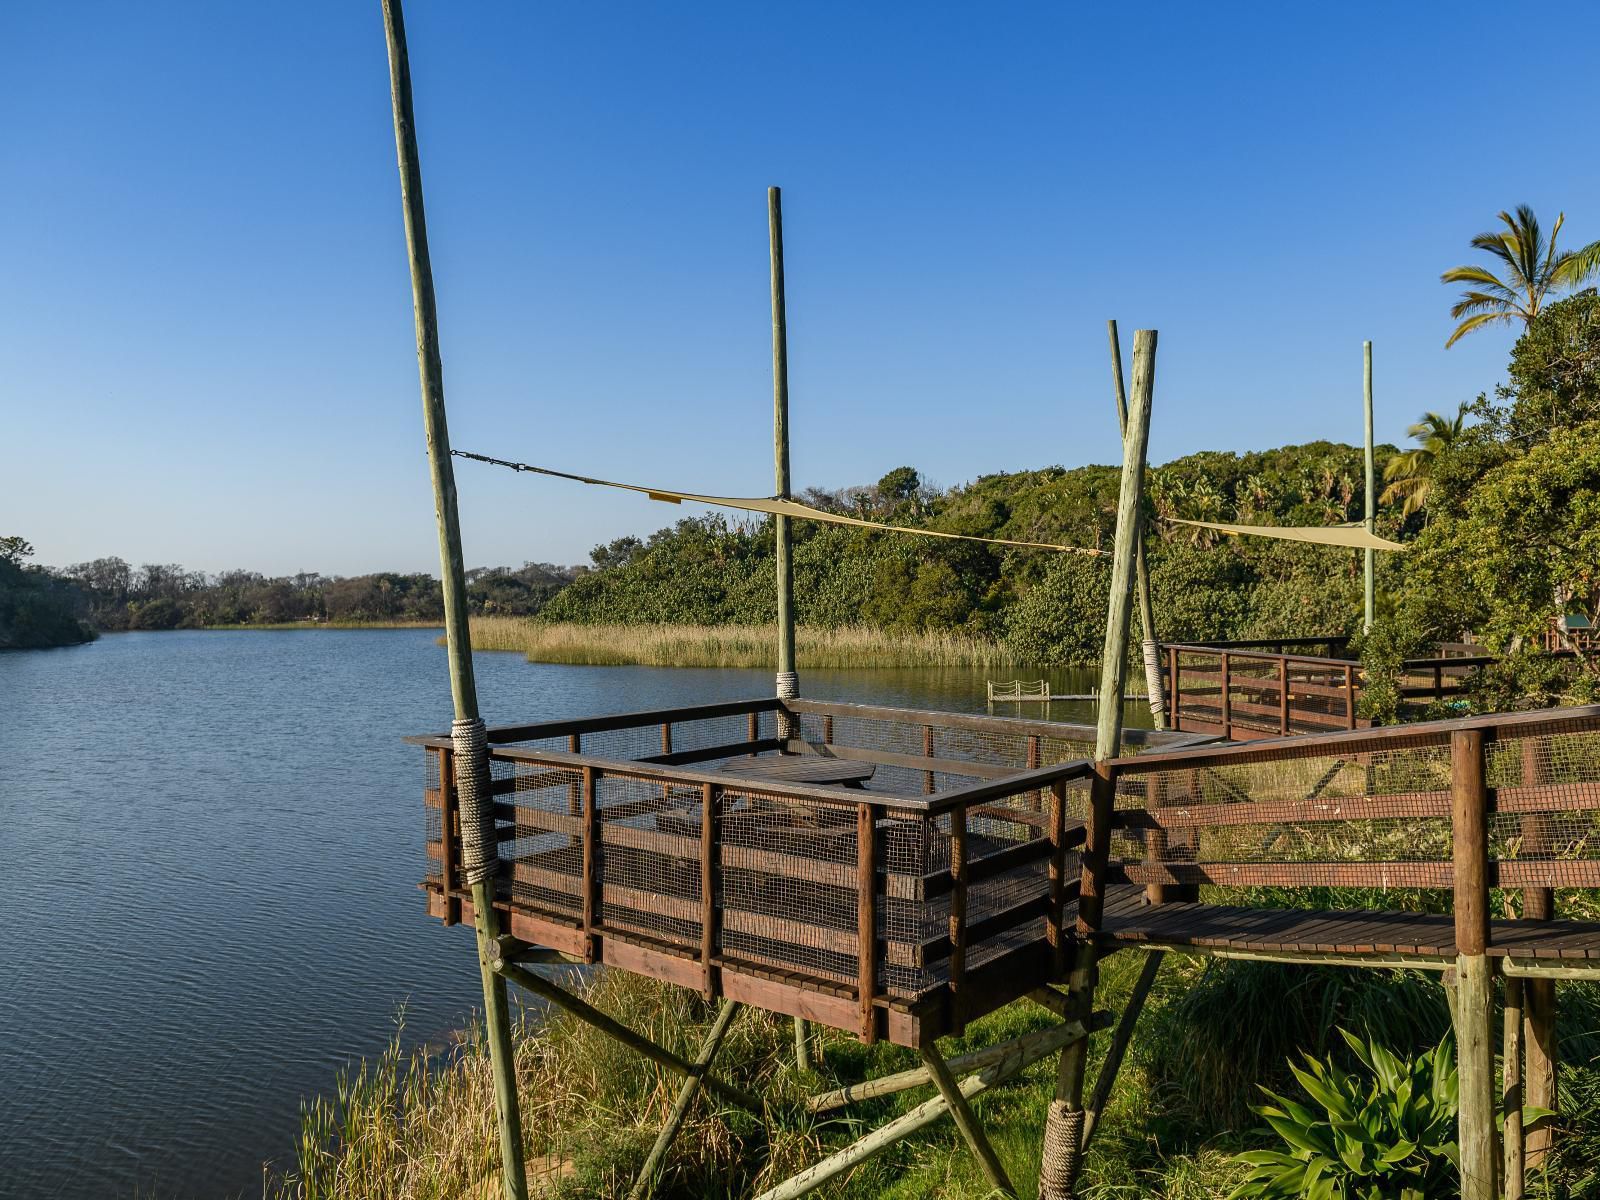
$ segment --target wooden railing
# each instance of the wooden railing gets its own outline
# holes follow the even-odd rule
[[[1077,895],[1093,729],[1061,723],[803,700],[765,700],[492,728],[490,756],[506,928],[521,940],[733,999],[907,1045],[949,1032],[1038,985],[1064,962],[1066,930]],[[427,851],[439,867],[428,883],[431,910],[448,922],[464,919],[471,906],[458,869],[461,851],[449,738],[412,738],[434,757],[426,803],[439,814]],[[760,773],[781,753],[872,764],[871,791],[796,783]],[[1190,741],[1176,735],[1129,731],[1128,749]]]
[[[1342,649],[1349,641],[1347,637],[1280,639],[1267,642],[1212,642],[1162,646],[1169,711],[1174,729],[1213,734],[1235,741],[1366,728],[1371,722],[1360,715],[1363,679],[1362,664],[1350,658],[1286,652],[1288,647],[1314,645]],[[1469,672],[1495,661],[1490,655],[1458,653],[1404,660],[1398,679],[1401,702],[1415,706],[1460,695]]]

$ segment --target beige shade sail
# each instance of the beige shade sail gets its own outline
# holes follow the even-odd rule
[[[1168,523],[1213,529],[1233,536],[1250,536],[1342,547],[1394,551],[1406,550],[1404,545],[1367,533],[1364,527],[1359,525],[1342,525],[1327,527],[1283,527],[1233,524],[1163,517]]]
[[[762,497],[731,497],[687,492],[602,479],[497,458],[461,450],[452,450],[453,456],[510,469],[644,494],[654,500],[676,504],[686,501],[716,507],[910,535],[1102,557],[1109,557],[1109,551],[1050,543],[993,538],[887,524],[820,509],[796,501]],[[1209,528],[1235,536],[1255,536],[1346,547],[1403,550],[1403,545],[1370,535],[1360,526],[1310,527],[1288,527],[1237,525],[1200,521],[1171,519],[1172,523]]]

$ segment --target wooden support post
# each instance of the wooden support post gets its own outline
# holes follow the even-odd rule
[[[1142,532],[1136,543],[1136,582],[1147,693],[1154,726],[1158,730],[1165,730],[1168,724],[1160,673],[1159,646],[1154,616],[1144,537]],[[1127,405],[1117,323],[1108,319],[1108,329],[1113,368],[1115,401],[1119,426],[1119,435],[1125,438],[1127,433]]]
[[[1089,1145],[1112,1090],[1144,1004],[1152,988],[1165,955],[1160,950],[1147,955],[1112,1038],[1087,1106],[1083,1136],[1084,1149]]]
[[[463,763],[464,771],[486,789],[489,771],[477,701],[472,661],[463,553],[447,423],[436,301],[429,252],[408,53],[401,0],[382,0],[402,207],[413,295],[416,342],[425,430],[438,530],[447,650],[454,715],[466,743],[476,727],[479,761]],[[510,1200],[527,1200],[527,1187],[508,998],[505,983],[490,967],[491,949],[500,932],[494,904],[495,880],[492,870],[478,870],[484,864],[468,861],[485,1017],[495,1097],[503,1192]]]
[[[687,1076],[680,1088],[666,1123],[651,1149],[629,1195],[629,1200],[643,1200],[652,1193],[656,1177],[702,1083],[704,1077],[714,1060],[740,1006],[736,1001],[724,1000],[716,1018]]]
[[[868,1044],[875,1042],[877,1026],[874,1003],[877,981],[876,818],[871,804],[863,803],[857,807],[858,977],[857,984],[860,1019],[860,1038]]]
[[[708,782],[702,785],[702,812],[700,846],[701,934],[702,996],[708,1001],[716,994],[718,981],[716,965],[720,910],[715,891],[716,867],[718,790],[716,785]]]
[[[1504,1033],[1502,1063],[1502,1094],[1504,1162],[1504,1200],[1524,1200],[1526,1190],[1525,1147],[1521,1110],[1524,1104],[1522,1065],[1523,1061],[1524,981],[1508,975],[1504,981]]]
[[[1556,1037],[1556,982],[1554,978],[1528,979],[1524,986],[1525,1036],[1525,1104],[1553,1111],[1558,1110],[1558,1059]],[[1530,737],[1521,741],[1522,783],[1526,788],[1550,783],[1547,739]],[[1522,824],[1525,854],[1547,854],[1553,848],[1550,815],[1543,813],[1525,814]],[[1541,1168],[1552,1144],[1552,1122],[1546,1118],[1525,1131],[1527,1168]],[[1526,888],[1522,895],[1522,919],[1534,921],[1548,921],[1554,919],[1554,890],[1547,888]]]
[[[965,1033],[965,995],[964,990],[967,944],[967,900],[968,878],[967,851],[967,812],[964,805],[951,810],[950,871],[951,883],[948,936],[950,942],[949,971],[949,990],[951,1034],[959,1037]]]
[[[934,727],[926,724],[923,728],[923,757],[932,760],[934,753]],[[924,773],[924,794],[934,794],[936,782],[934,772],[930,770]]]
[[[961,1134],[974,1154],[991,1186],[1008,1196],[1014,1196],[1015,1192],[1005,1170],[945,1061],[933,1044],[920,1048],[922,1059],[941,1095],[945,1100]]]
[[[1495,1150],[1494,1049],[1492,1042],[1493,980],[1487,952],[1489,931],[1489,902],[1487,845],[1487,794],[1485,786],[1484,733],[1480,729],[1455,730],[1451,738],[1454,905],[1457,958],[1454,1010],[1459,1076],[1459,1135],[1462,1200],[1496,1200],[1498,1173]]]
[[[1290,733],[1290,698],[1288,660],[1287,655],[1279,658],[1278,682],[1279,686],[1279,719],[1281,735],[1286,736]]]
[[[1372,369],[1372,344],[1370,340],[1363,342],[1364,373],[1365,475],[1365,529],[1369,536],[1375,535],[1376,495]],[[1364,550],[1364,631],[1371,630],[1375,617],[1375,551],[1369,547]]]
[[[1170,697],[1169,710],[1172,730],[1182,730],[1180,704],[1181,696],[1179,684],[1180,656],[1177,647],[1173,646],[1169,648],[1169,679]]]
[[[459,897],[454,894],[459,887],[459,855],[460,837],[454,778],[454,765],[450,751],[441,749],[438,753],[440,777],[441,825],[441,875],[444,903],[444,925],[452,926],[460,923],[461,909]]]
[[[1220,656],[1220,712],[1224,738],[1232,740],[1231,717],[1231,658],[1228,652],[1223,651]]]
[[[1157,333],[1141,329],[1135,335],[1133,387],[1124,450],[1105,641],[1103,647],[1095,755],[1078,906],[1078,933],[1084,941],[1100,927],[1115,791],[1115,774],[1107,761],[1120,755],[1128,640],[1135,576],[1134,565],[1141,521],[1141,504],[1153,395]],[[1064,1200],[1074,1193],[1081,1158],[1084,1077],[1087,1059],[1086,1041],[1064,1048],[1059,1061],[1055,1099],[1047,1115],[1039,1189],[1040,1200]],[[1092,1012],[1096,973],[1093,947],[1080,946],[1069,980],[1070,1015],[1086,1022]]]
[[[669,1070],[686,1077],[695,1073],[692,1064],[625,1026],[560,986],[511,962],[500,960],[493,967],[504,978],[533,993],[598,1029],[607,1036]],[[702,1070],[699,1074],[703,1086],[725,1100],[758,1116],[763,1115],[764,1110],[762,1100]]]
[[[768,187],[768,199],[774,417],[775,498],[791,500],[785,283],[781,188]],[[788,515],[774,515],[778,640],[777,696],[786,700],[798,694],[793,586],[792,533]],[[804,1018],[793,1018],[797,1068],[803,1072],[810,1069],[809,1036]],[[798,730],[787,728],[789,720],[780,712],[778,737],[782,740],[798,735]]]
[[[1065,928],[1065,901],[1067,885],[1067,849],[1065,833],[1066,787],[1065,781],[1057,780],[1051,786],[1050,823],[1051,856],[1049,866],[1050,903],[1047,930],[1047,938],[1051,947],[1053,964],[1052,979],[1060,980],[1066,975],[1068,941]]]
[[[603,877],[601,861],[601,832],[597,796],[597,770],[586,765],[581,770],[582,780],[582,924],[585,942],[585,962],[594,963],[597,957],[596,929],[601,919],[600,915],[603,899]]]

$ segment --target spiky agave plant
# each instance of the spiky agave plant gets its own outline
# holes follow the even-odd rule
[[[1237,1156],[1252,1169],[1229,1200],[1418,1200],[1450,1194],[1458,1170],[1459,1152],[1455,1139],[1458,1081],[1452,1045],[1448,1037],[1432,1050],[1404,1060],[1374,1041],[1359,1039],[1342,1028],[1338,1031],[1370,1075],[1370,1081],[1339,1069],[1333,1061],[1304,1056],[1304,1067],[1289,1066],[1312,1104],[1302,1104],[1262,1088],[1272,1102],[1254,1109],[1287,1144],[1287,1149],[1250,1151]]]

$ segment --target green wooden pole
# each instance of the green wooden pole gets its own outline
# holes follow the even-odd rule
[[[504,1191],[509,1200],[527,1200],[527,1189],[506,983],[490,968],[499,932],[493,901],[495,856],[488,792],[488,761],[473,672],[462,548],[447,425],[435,298],[428,246],[410,74],[401,0],[381,0],[390,70],[391,93],[405,230],[413,292],[416,339],[426,437],[438,526],[448,661],[454,710],[455,770],[462,807],[464,869],[471,889],[495,1095]]]
[[[1369,535],[1375,534],[1376,500],[1376,486],[1372,373],[1372,341],[1363,342],[1364,354],[1365,473],[1365,528]],[[1369,547],[1364,552],[1364,631],[1371,629],[1375,618],[1375,550]]]
[[[1097,765],[1120,754],[1128,636],[1131,619],[1143,483],[1153,394],[1157,332],[1142,329],[1135,334],[1133,384],[1124,449],[1099,700],[1095,757]],[[1039,1184],[1039,1200],[1064,1200],[1074,1194],[1087,1122],[1083,1097],[1088,1050],[1086,1041],[1066,1046],[1059,1060],[1055,1098],[1047,1115]],[[1080,948],[1068,979],[1068,1014],[1081,1021],[1092,1011],[1097,972],[1092,951]],[[1085,851],[1086,868],[1095,843],[1106,835],[1095,827],[1110,816],[1112,779],[1097,772],[1089,844]],[[1098,925],[1098,900],[1091,906],[1087,878],[1078,921]]]
[[[775,497],[786,500],[792,498],[789,443],[786,313],[781,188],[769,186],[768,195],[774,406],[773,410]],[[798,696],[793,599],[792,534],[789,516],[774,515],[778,638],[778,669],[775,692],[780,700]],[[795,1016],[793,1023],[796,1063],[802,1073],[810,1068],[809,1034],[806,1020]],[[782,729],[779,736],[792,736],[798,731]],[[789,724],[780,716],[780,723]]]
[[[1136,544],[1136,582],[1142,633],[1142,650],[1149,706],[1156,730],[1167,729],[1166,706],[1150,582],[1147,566],[1145,541],[1142,528]],[[1127,431],[1127,404],[1117,322],[1113,319],[1107,321],[1113,369],[1115,400],[1119,424],[1119,435],[1125,438]]]

